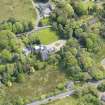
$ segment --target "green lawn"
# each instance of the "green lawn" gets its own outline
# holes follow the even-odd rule
[[[58,40],[59,39],[58,34],[54,31],[51,30],[51,28],[46,28],[48,29],[43,29],[39,31],[38,32],[33,34],[33,36],[34,34],[36,38],[37,36],[40,40],[42,44],[48,44]]]
[[[55,70],[51,67],[50,66],[48,70],[36,71],[33,75],[27,76],[26,75],[26,79],[25,82],[16,84],[15,82],[12,87],[5,87],[5,86],[1,88],[0,89],[0,103],[1,101],[0,105],[5,105],[1,103],[3,102],[7,102],[10,101],[14,99],[14,97],[19,96],[27,98],[31,101],[35,99],[36,95],[38,97],[42,95],[45,95],[49,93],[54,91],[55,90],[57,85],[60,83],[64,82],[65,78],[65,75],[61,73],[57,70]]]
[[[36,14],[31,2],[31,0],[0,0],[0,21],[7,19],[11,17],[13,17],[20,20],[25,20],[28,21],[26,20],[30,21],[30,20],[34,22],[35,22],[35,18]]]
[[[49,103],[48,105],[77,105],[78,99],[76,101],[76,99],[72,97],[68,97],[60,100],[58,100],[54,102]]]

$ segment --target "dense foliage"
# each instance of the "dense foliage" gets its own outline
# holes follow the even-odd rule
[[[33,29],[33,25],[31,21],[29,22],[24,21],[22,22],[15,20],[17,19],[11,18],[6,21],[3,21],[0,25],[0,30],[8,30],[16,34],[17,34],[29,31]]]
[[[103,81],[97,86],[99,87],[97,87],[99,91],[104,92],[105,90],[105,81]]]

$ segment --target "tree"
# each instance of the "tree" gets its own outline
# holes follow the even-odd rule
[[[10,36],[11,32],[7,31],[1,31],[0,34],[0,49],[8,48],[9,47],[8,44],[8,37],[7,37],[9,33]]]
[[[16,22],[16,19],[12,17],[8,19],[7,22],[9,22],[13,24],[17,23]]]
[[[67,39],[72,37],[73,33],[73,28],[72,30],[71,23],[73,21],[68,21],[70,20],[70,18],[71,20],[74,15],[74,10],[69,1],[68,1],[60,0],[62,1],[58,1],[56,7],[55,11],[51,14],[52,23],[54,28],[55,29],[60,33],[60,37],[63,38]]]
[[[58,16],[57,19],[57,23],[60,24],[65,25],[66,23],[65,17],[61,16]]]
[[[18,40],[14,33],[11,32],[6,30],[4,30],[0,32],[0,41],[1,39],[0,44],[0,50],[7,49],[10,51],[11,51],[15,52],[13,51],[19,52],[20,49],[21,51],[21,47],[22,49],[23,44],[19,38]]]
[[[1,57],[3,62],[11,62],[12,61],[12,57],[11,52],[7,51],[9,50],[4,49],[1,53]]]
[[[71,4],[66,1],[61,0],[63,1],[58,1],[57,5],[56,10],[55,10],[58,16],[70,17],[74,15],[74,10],[72,6],[70,5]],[[65,15],[64,16],[64,14],[65,14]]]
[[[14,101],[13,99],[13,104],[16,105],[24,105],[25,103],[23,98],[19,96],[17,97],[15,97]]]
[[[8,86],[12,86],[11,79],[12,81],[12,76],[8,73],[7,72],[3,72],[2,75],[2,80],[1,78],[2,83],[3,83]],[[6,67],[5,70],[7,69]]]
[[[76,104],[81,105],[102,105],[100,101],[98,95],[99,97],[97,89],[95,87],[88,85],[90,86],[85,86],[80,90],[78,90],[82,93],[80,95],[79,102]],[[76,96],[76,98],[77,98],[77,97]]]
[[[75,47],[73,48],[78,48],[79,46],[78,40],[74,39],[76,38],[72,38],[67,41],[67,46],[71,47],[71,48]]]
[[[13,23],[12,32],[14,33],[18,32],[17,31],[16,25],[14,24]]]
[[[17,22],[15,24],[16,29],[16,33],[20,33],[24,32],[24,28],[22,24],[23,23]]]
[[[90,70],[90,75],[96,80],[100,80],[104,78],[104,74],[103,71],[102,71],[98,68],[97,67],[93,67],[91,71]]]
[[[29,29],[28,22],[24,21],[23,20],[22,24],[24,28],[24,32],[27,31],[25,32],[29,31]]]
[[[92,49],[94,44],[92,40],[90,38],[86,38],[86,48],[91,49]]]
[[[32,30],[33,28],[33,24],[30,20],[28,23],[29,30]]]
[[[75,37],[77,38],[81,38],[83,33],[83,29],[82,28],[79,28],[75,29]]]
[[[0,25],[0,29],[3,30],[8,30],[12,31],[12,23],[10,22],[6,23],[8,22],[4,22],[4,23]]]
[[[86,5],[85,5],[83,1],[78,1],[80,2],[75,3],[75,10],[78,15],[79,16],[88,14],[88,9]]]
[[[17,82],[21,82],[20,83],[25,81],[25,75],[23,73],[19,73],[17,76]]]
[[[69,28],[69,25],[66,25],[64,28],[64,35],[66,39],[71,38],[72,38],[73,34],[73,30],[70,26]]]
[[[84,51],[79,53],[81,54],[77,56],[80,56],[78,57],[79,63],[81,67],[83,70],[83,71],[87,71],[92,67],[94,66],[95,62],[94,61],[90,56],[88,52]]]
[[[98,85],[97,89],[102,92],[104,92],[105,90],[105,81],[104,81]]]
[[[0,74],[5,71],[5,65],[1,64],[0,67]]]
[[[57,85],[57,89],[62,90],[64,90],[64,84],[61,83]]]

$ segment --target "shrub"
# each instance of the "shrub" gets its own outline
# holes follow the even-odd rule
[[[42,96],[39,98],[44,99],[46,98],[46,95],[40,95]]]
[[[50,18],[43,18],[45,19],[41,19],[39,23],[39,26],[46,26],[50,24],[49,19]]]
[[[17,82],[24,82],[25,80],[25,75],[23,73],[19,73],[21,74],[18,74],[17,78]]]
[[[64,90],[64,84],[63,83],[59,83],[57,86],[57,89],[62,90]]]

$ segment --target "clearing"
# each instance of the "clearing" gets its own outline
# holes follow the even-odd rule
[[[46,95],[55,91],[56,90],[56,86],[60,83],[61,83],[65,82],[65,78],[66,79],[64,74],[61,73],[57,70],[56,70],[49,68],[48,70],[36,71],[33,75],[27,76],[26,75],[26,80],[22,83],[19,84],[18,82],[16,85],[16,83],[11,87],[6,87],[4,86],[0,88],[0,101],[1,99],[0,103],[1,101],[0,105],[4,105],[4,101],[5,103],[9,102],[18,96],[29,99],[31,101],[35,100],[36,98],[40,98],[40,96],[45,95]]]
[[[37,37],[41,42],[41,43],[46,45],[54,42],[58,40],[59,38],[59,36],[56,31],[54,31],[50,28],[45,28],[47,29],[43,29],[32,34],[32,36]]]
[[[31,0],[0,0],[0,21],[5,20],[11,17],[13,17],[19,20],[22,20],[35,22],[36,14],[35,9],[33,7]]]

